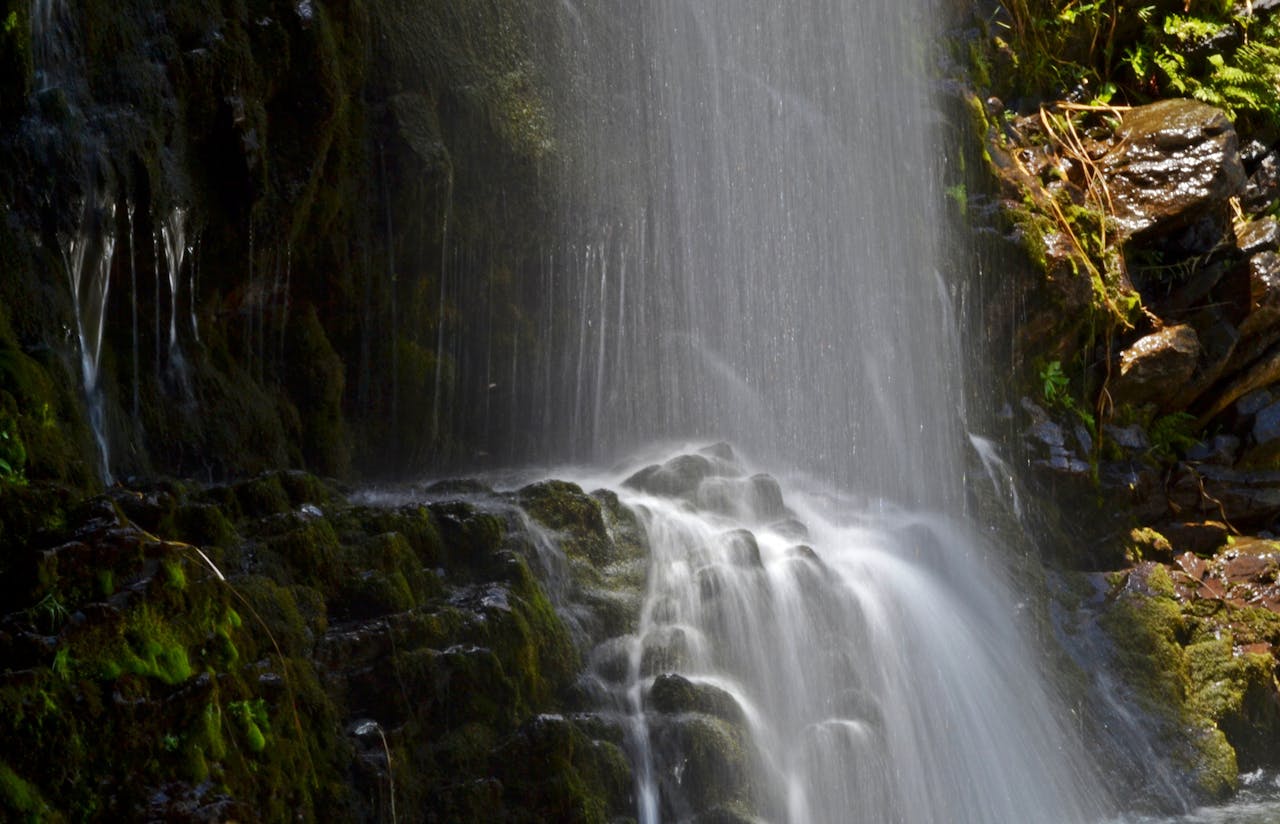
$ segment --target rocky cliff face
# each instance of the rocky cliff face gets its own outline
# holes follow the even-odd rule
[[[547,211],[540,182],[557,164],[556,120],[544,93],[545,76],[556,68],[559,16],[522,1],[487,5],[341,2],[131,3],[77,8],[51,1],[7,3],[0,57],[7,67],[0,123],[0,184],[8,207],[0,233],[4,431],[26,445],[25,475],[84,484],[98,478],[157,472],[217,478],[281,466],[304,466],[323,473],[380,472],[473,456],[495,448],[468,410],[490,391],[484,363],[506,361],[513,346],[534,346],[519,318],[521,270],[532,265]]]

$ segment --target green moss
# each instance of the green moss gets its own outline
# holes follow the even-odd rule
[[[166,585],[178,590],[185,590],[187,586],[187,581],[186,576],[181,559],[177,558],[164,558],[161,563],[165,578]]]
[[[6,809],[19,815],[27,821],[38,821],[47,820],[51,811],[38,789],[16,774],[7,764],[0,762],[0,810]]]
[[[1187,666],[1181,643],[1186,627],[1179,605],[1167,594],[1147,595],[1125,591],[1099,621],[1115,644],[1117,668],[1126,682],[1134,687],[1139,703],[1147,710],[1161,716],[1183,707],[1190,688]],[[1162,581],[1168,583],[1167,572]]]
[[[1196,787],[1202,796],[1212,799],[1222,800],[1230,796],[1236,788],[1239,773],[1236,754],[1223,732],[1215,727],[1207,726],[1198,730],[1195,743],[1197,756],[1196,762],[1191,766],[1194,772]]]
[[[270,730],[270,721],[264,701],[260,699],[233,702],[228,705],[228,713],[239,723],[246,745],[250,751],[256,753],[262,753],[267,747],[267,735]]]

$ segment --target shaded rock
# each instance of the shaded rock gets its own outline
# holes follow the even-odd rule
[[[1164,233],[1187,227],[1210,212],[1224,207],[1228,198],[1240,194],[1245,185],[1245,172],[1239,156],[1237,135],[1230,121],[1222,111],[1202,103],[1181,99],[1170,99],[1128,110],[1116,135],[1117,146],[1098,162],[1106,178],[1117,226],[1125,236],[1155,232]]]
[[[1245,370],[1231,378],[1217,390],[1214,400],[1198,418],[1195,424],[1195,428],[1203,428],[1215,417],[1246,394],[1270,385],[1280,380],[1280,346],[1271,346]]]
[[[1263,251],[1251,257],[1248,266],[1250,293],[1249,313],[1239,327],[1242,336],[1254,335],[1272,328],[1280,317],[1280,255],[1270,251]],[[1270,339],[1276,339],[1274,333]]]
[[[1161,524],[1160,531],[1170,542],[1175,552],[1192,553],[1196,555],[1210,555],[1226,543],[1230,530],[1221,521],[1208,521]]]
[[[1226,311],[1220,306],[1210,306],[1197,310],[1188,321],[1195,330],[1200,344],[1201,354],[1191,378],[1176,397],[1170,399],[1169,409],[1187,409],[1220,379],[1229,366],[1240,339],[1240,333]]]
[[[1186,461],[1197,463],[1209,463],[1224,466],[1230,466],[1234,464],[1240,447],[1240,439],[1233,435],[1225,434],[1218,434],[1206,441],[1200,441],[1185,452]]]
[[[1264,389],[1251,392],[1240,398],[1236,404],[1236,413],[1243,417],[1248,417],[1256,414],[1275,400],[1274,395],[1269,391]]]
[[[1280,402],[1275,402],[1258,411],[1254,417],[1253,425],[1250,435],[1251,445],[1240,459],[1243,468],[1257,468],[1274,467],[1280,457]]]
[[[1107,424],[1102,428],[1112,444],[1128,451],[1141,453],[1147,451],[1151,446],[1150,440],[1142,426],[1138,424],[1134,424],[1124,427]]]
[[[1113,380],[1110,390],[1116,404],[1130,403],[1137,405],[1154,402],[1163,405],[1181,392],[1194,374],[1201,352],[1198,335],[1190,325],[1184,324],[1163,329],[1140,339],[1121,353],[1119,375]]]
[[[1192,468],[1186,464],[1180,464],[1176,479],[1168,489],[1169,501],[1182,514],[1198,513],[1211,518],[1223,518],[1238,527],[1268,524],[1280,514],[1280,471],[1242,471],[1206,464]]]

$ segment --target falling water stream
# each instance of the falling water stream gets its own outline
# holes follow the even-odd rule
[[[566,215],[561,245],[548,255],[543,359],[511,372],[534,376],[523,402],[534,413],[529,440],[557,458],[599,463],[667,438],[725,439],[734,445],[666,453],[588,483],[613,487],[642,518],[652,554],[639,631],[624,642],[627,665],[599,665],[597,682],[627,720],[640,822],[748,817],[794,822],[1094,822],[1111,807],[1085,756],[1070,712],[1048,693],[1040,657],[1023,635],[1032,610],[1003,579],[1003,549],[982,538],[965,514],[965,449],[979,448],[988,469],[1001,469],[993,450],[966,439],[959,337],[943,272],[936,114],[927,80],[933,9],[927,2],[814,0],[669,0],[655,3],[607,2],[590,11],[566,0],[578,21],[569,46],[584,59],[582,96],[597,115],[586,118],[577,172],[592,180],[586,213]],[[721,710],[720,722],[704,719],[729,759],[709,774],[690,717],[658,709],[653,695],[673,678],[685,679]],[[725,772],[742,779],[740,790],[714,794]]]

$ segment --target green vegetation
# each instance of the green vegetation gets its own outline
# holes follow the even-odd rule
[[[1095,416],[1078,402],[1071,392],[1069,379],[1062,370],[1061,361],[1054,360],[1047,363],[1040,370],[1040,379],[1043,399],[1052,408],[1057,408],[1069,413],[1083,422],[1095,435],[1097,424]]]
[[[1071,99],[1082,104],[1136,104],[1167,96],[1189,96],[1225,109],[1238,124],[1256,128],[1280,126],[1280,22],[1272,11],[1255,11],[1251,4],[1237,4],[1227,0],[1210,0],[1181,7],[1142,0],[1003,0],[1003,14],[992,29],[992,53],[988,60],[1014,70],[983,72],[990,79],[999,78],[997,92],[1012,97]]]

